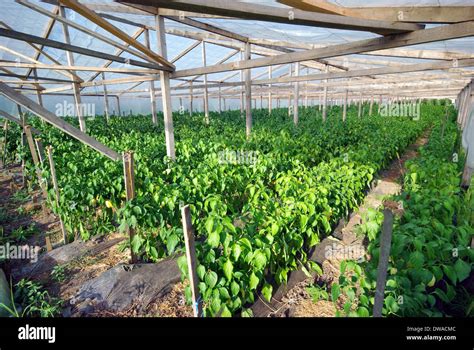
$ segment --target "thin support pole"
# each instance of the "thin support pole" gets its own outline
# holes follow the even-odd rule
[[[127,202],[128,202],[134,199],[135,195],[134,169],[134,159],[133,152],[124,152],[123,155],[124,179],[125,183],[126,197]],[[134,228],[128,227],[127,229],[129,237],[130,244],[131,258],[132,265],[138,261],[136,254],[133,250],[132,245],[135,234]]]
[[[76,82],[72,83],[73,91],[75,102],[76,112],[79,122],[80,130],[85,133],[86,131],[86,127],[85,120],[83,115],[81,98],[80,91],[80,84]],[[65,43],[70,45],[70,38],[68,26],[65,22],[62,25]],[[74,66],[74,57],[72,51],[66,51],[67,60],[69,66]],[[66,18],[64,6],[59,6],[60,10],[60,17]]]
[[[51,146],[46,147],[50,168],[52,181],[55,194],[55,202],[57,207],[59,207],[59,203],[60,197],[59,190],[56,173],[55,167],[55,163],[53,157],[53,151]],[[61,217],[62,216],[59,216],[60,224],[60,226],[63,238],[64,244],[67,244],[68,242],[67,236],[67,232],[63,221]]]
[[[27,124],[24,128],[28,144],[33,161],[37,177],[38,183],[42,191],[45,201],[47,197],[47,190],[44,183],[42,176],[40,161],[38,155],[32,135],[31,131],[31,127]]]
[[[325,122],[327,118],[327,99],[328,91],[327,84],[328,80],[326,78],[325,83],[323,95],[323,99],[322,114],[322,118],[323,122]],[[329,71],[328,65],[326,65],[325,70],[326,73],[330,72]]]
[[[382,229],[382,233],[380,243],[380,252],[377,273],[376,291],[375,296],[373,312],[373,317],[382,317],[382,310],[384,302],[384,296],[387,274],[388,265],[390,252],[392,235],[393,223],[393,214],[391,210],[385,207],[384,212],[384,220]]]
[[[156,101],[155,84],[153,80],[152,79],[149,83],[150,102],[151,108],[152,124],[157,125],[158,124],[157,115]],[[151,48],[150,43],[150,39],[149,30],[145,28],[144,34],[143,32],[144,36],[145,46],[149,49]]]
[[[202,314],[202,303],[200,299],[200,294],[198,286],[199,282],[197,272],[197,263],[195,249],[195,245],[194,232],[191,217],[189,205],[187,205],[181,208],[182,221],[185,244],[186,251],[186,255],[188,270],[188,277],[191,289],[193,309],[194,317],[200,317]]]
[[[343,109],[343,114],[342,118],[343,122],[345,122],[347,118],[347,105],[348,95],[348,91],[346,88],[344,96]]]
[[[189,113],[191,117],[193,113],[193,98],[194,100],[193,91],[193,83],[192,79],[189,83],[190,87],[190,94],[189,96],[190,102]]]
[[[299,83],[295,81],[294,86],[293,109],[293,119],[294,125],[298,125],[299,113],[298,109],[299,105]],[[295,66],[295,76],[299,76],[300,72],[300,63],[296,61]]]
[[[109,102],[108,98],[107,85],[105,84],[103,85],[104,93],[104,111],[105,117],[107,122],[109,122]],[[101,73],[103,81],[104,80],[106,80],[105,77],[105,72],[103,72]]]
[[[204,93],[203,97],[204,101],[204,105],[205,123],[209,125],[209,104],[208,95],[207,78],[207,74],[204,74],[203,77],[204,89]],[[203,67],[206,67],[207,63],[206,46],[204,41],[202,41],[202,59]]]
[[[272,84],[269,84],[268,101],[268,110],[270,116],[272,112],[272,93],[271,88],[272,90]],[[272,66],[269,66],[268,69],[268,79],[272,79]]]
[[[251,69],[247,69],[245,72],[245,80],[246,114],[246,137],[250,137],[252,125],[251,99]],[[248,42],[246,42],[245,47],[245,60],[251,60],[251,44]]]

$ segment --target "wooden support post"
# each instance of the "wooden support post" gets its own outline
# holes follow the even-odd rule
[[[369,116],[372,116],[373,106],[374,101],[374,97],[373,94],[370,101],[369,112]]]
[[[42,176],[41,166],[36,149],[34,141],[32,135],[31,131],[31,127],[27,124],[24,128],[28,144],[33,161],[37,177],[38,183],[42,191],[45,201],[47,197],[47,192]]]
[[[120,99],[119,96],[116,96],[117,100],[117,107],[118,115],[121,116],[122,116],[121,109]]]
[[[166,71],[162,71],[160,74],[160,78],[162,97],[165,134],[165,139],[167,154],[172,160],[176,160],[175,151],[174,130],[172,114],[171,94],[170,79],[170,73]],[[158,52],[166,61],[167,57],[166,36],[164,18],[159,15],[155,17],[158,41]]]
[[[59,190],[56,173],[54,160],[53,157],[52,152],[52,148],[53,147],[49,146],[46,149],[50,167],[52,181],[55,194],[55,202],[57,207],[59,207],[59,203],[60,197]],[[60,224],[60,226],[63,238],[64,244],[67,244],[68,242],[67,236],[67,232],[63,221],[61,217],[62,216],[59,216]]]
[[[103,85],[104,93],[104,111],[105,117],[107,122],[109,122],[109,103],[107,89],[107,85],[105,84]],[[105,72],[102,72],[102,79],[105,80]]]
[[[158,123],[157,118],[156,99],[155,88],[155,84],[153,80],[152,79],[149,83],[150,102],[151,108],[152,124],[157,125]],[[144,36],[145,45],[147,48],[151,50],[149,30],[145,28],[144,34],[143,32]]]
[[[194,231],[193,229],[189,205],[187,205],[183,207],[182,206],[181,210],[183,229],[185,243],[188,272],[188,277],[190,285],[192,296],[192,300],[194,317],[198,317],[202,316],[202,303],[200,299],[200,295],[198,286],[199,282],[197,272],[197,265],[195,249]]]
[[[37,138],[34,139],[35,143],[35,144],[38,154],[39,161],[41,166],[45,165],[44,164],[45,159],[44,148],[41,139]]]
[[[222,111],[222,107],[221,92],[221,86],[219,86],[218,89],[218,112],[220,115]]]
[[[271,88],[272,90],[272,84],[269,84],[268,101],[268,110],[270,116],[272,112],[272,93]],[[268,69],[268,79],[272,79],[272,66],[269,66]]]
[[[252,125],[251,98],[251,69],[247,69],[245,72],[245,84],[246,106],[246,137],[250,137]],[[251,46],[250,42],[245,42],[245,60],[251,60]]]
[[[80,130],[85,133],[86,131],[86,126],[84,118],[82,114],[82,105],[80,91],[80,84],[76,82],[72,83],[73,91],[75,102],[76,112],[79,122]],[[62,22],[62,26],[64,35],[64,39],[66,44],[70,44],[70,37],[69,32],[68,25]],[[72,51],[66,51],[67,60],[69,66],[74,66],[74,57]],[[60,17],[66,18],[64,7],[60,5]]]
[[[204,107],[205,123],[209,125],[209,102],[208,95],[207,78],[207,74],[203,74],[204,92]],[[206,67],[207,63],[207,59],[205,42],[203,40],[202,42],[202,59],[203,67]]]
[[[298,111],[299,103],[299,83],[295,81],[294,86],[293,109],[293,121],[296,126],[298,124],[299,114],[299,109]],[[300,63],[296,61],[295,66],[295,76],[299,76],[300,72]]]
[[[288,116],[291,117],[293,113],[294,114],[292,105],[291,100],[292,102],[292,96],[290,92],[288,95]],[[292,65],[290,62],[289,67],[289,71],[288,76],[291,77],[292,75]]]
[[[362,116],[362,92],[359,96],[358,107],[358,117],[361,118]]]
[[[123,152],[124,182],[125,180],[126,200],[131,201],[135,197],[134,166],[134,159],[133,152]],[[138,260],[136,255],[133,251],[132,246],[133,239],[135,235],[135,231],[132,227],[128,227],[128,231],[130,243],[131,257],[131,263],[133,264],[137,262]]]
[[[342,118],[343,122],[345,122],[347,117],[347,105],[348,95],[348,91],[346,88],[344,96],[343,109],[343,114]]]
[[[385,207],[384,212],[384,220],[382,229],[382,233],[380,241],[380,250],[378,266],[375,298],[373,312],[373,317],[382,317],[382,310],[384,302],[384,294],[386,282],[388,265],[390,252],[392,235],[393,223],[393,214],[391,210]]]
[[[243,119],[244,113],[244,101],[245,91],[244,87],[245,85],[244,80],[244,70],[240,70],[240,75],[241,83],[244,83],[241,87],[240,94],[240,106],[241,116]],[[245,56],[244,53],[244,51],[241,51],[241,60],[243,61]]]
[[[189,83],[190,87],[190,94],[189,96],[190,102],[189,113],[191,117],[193,113],[193,98],[194,100],[193,91],[193,83],[192,79]]]
[[[326,85],[324,86],[323,99],[322,114],[322,118],[323,122],[325,122],[327,118],[327,97],[328,91],[327,84],[328,80],[326,79],[325,81]],[[327,64],[325,67],[325,72],[328,73],[329,69]]]

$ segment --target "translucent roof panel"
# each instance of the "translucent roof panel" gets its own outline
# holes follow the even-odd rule
[[[199,21],[255,39],[286,42],[296,49],[334,45],[379,37],[379,35],[367,32],[332,29],[307,26],[274,23],[252,20],[199,18]],[[11,0],[3,0],[0,21],[15,30],[34,35],[43,36],[48,25],[50,18]],[[171,60],[196,42],[200,36],[208,32],[166,19],[168,60]],[[334,4],[350,7],[379,6],[450,6],[473,5],[472,0],[367,0],[363,2],[354,0],[331,0]],[[38,56],[35,49],[27,43],[17,40],[0,37],[0,46],[10,50],[0,49],[0,60],[17,62],[32,63],[34,58],[45,65],[54,63],[43,55]],[[134,88],[135,93],[124,93],[120,99],[124,100],[122,110],[140,110],[149,111],[149,103],[144,103],[146,97],[150,82],[107,85],[107,89],[113,94]],[[327,60],[334,63],[345,64],[352,69],[360,69],[387,65],[387,61],[397,64],[417,63],[421,60],[398,57],[386,57],[362,54],[347,56],[347,62],[342,57]],[[80,2],[89,5],[101,15],[106,12],[129,21],[154,28],[155,20],[152,15],[142,14],[136,10],[129,10],[133,13],[114,12],[108,5],[119,7],[124,6],[111,1],[86,0]],[[431,43],[403,48],[417,50],[434,50],[474,55],[474,37],[465,38]],[[117,48],[93,37],[74,28],[69,28],[71,43],[81,47],[110,54],[117,54]],[[218,64],[227,57],[226,63],[240,61],[240,53],[232,55],[237,49],[206,43],[206,57],[208,65]],[[201,67],[203,63],[202,58],[202,49],[199,44],[184,57],[175,62],[177,70]],[[112,68],[127,68],[125,64],[77,54],[73,54],[75,66],[86,66],[99,67],[107,65]],[[72,10],[66,9],[66,17],[78,24],[103,36],[119,42],[120,40]],[[208,81],[213,82],[225,81],[233,82],[240,81],[240,72],[225,72],[208,75]],[[66,51],[45,47],[44,52],[60,64],[68,65]],[[136,34],[140,27],[109,19],[113,25],[130,35]],[[69,79],[64,72],[40,69],[37,76],[55,79]],[[63,26],[59,23],[55,23],[50,31],[49,39],[64,42]],[[94,99],[87,94],[100,94],[104,91],[102,85],[83,88],[84,99]],[[48,96],[43,98],[47,108],[52,109],[55,103],[70,97],[58,96]],[[76,74],[86,82],[95,76],[97,81],[103,78],[89,71],[77,71]],[[54,5],[37,0],[28,0],[33,4],[51,12],[55,9]],[[287,7],[272,0],[253,0],[248,2],[280,7]],[[252,77],[267,78],[267,68],[252,69]],[[155,30],[150,30],[150,41],[151,49],[156,52],[158,42]],[[288,74],[288,65],[274,69],[273,77]],[[29,72],[28,68],[13,67],[7,69],[15,74],[25,75]],[[123,74],[106,72],[106,79],[116,79],[129,76]],[[125,51],[120,57],[143,60]],[[61,88],[64,84],[47,84],[45,88]],[[174,80],[170,83],[174,87],[183,84],[183,80]],[[144,45],[144,34],[136,39]],[[179,105],[179,98],[174,98],[173,106]],[[202,81],[202,77],[195,77],[196,82]],[[317,72],[316,66],[311,68],[311,72]],[[159,90],[159,80],[154,84]],[[232,44],[237,43],[229,39],[225,39]],[[373,64],[361,60],[373,60]],[[162,103],[157,99],[158,109]],[[70,88],[63,93],[72,93]],[[427,24],[427,29],[435,26]],[[209,38],[217,38],[212,33]],[[254,53],[252,57],[262,57]]]

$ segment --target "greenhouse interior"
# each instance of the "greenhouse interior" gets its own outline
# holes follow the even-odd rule
[[[244,1],[198,0],[2,0],[0,18],[0,316],[4,318],[221,318],[471,318],[474,314],[474,193],[472,175],[474,167],[474,5],[471,0],[265,0]]]

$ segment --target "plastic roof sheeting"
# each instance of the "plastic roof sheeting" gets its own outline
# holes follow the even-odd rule
[[[331,45],[378,37],[376,34],[357,31],[342,30],[234,19],[209,19],[199,18],[200,21],[246,36],[270,40],[282,40],[295,43]],[[41,37],[50,18],[38,13],[11,0],[3,0],[0,20],[16,30]],[[446,6],[473,5],[469,0],[386,0],[367,0],[363,2],[352,0],[333,0],[335,4],[351,7],[372,6]],[[413,46],[414,49],[452,51],[474,54],[474,37]],[[69,28],[72,44],[94,50],[114,54],[116,48],[73,28]],[[135,112],[149,113],[149,104],[147,99],[137,99],[132,97],[145,94],[142,92],[122,95],[123,104],[122,111],[131,109]],[[192,44],[195,40],[167,34],[168,61]],[[183,58],[175,63],[177,70],[202,66],[202,57],[201,46],[197,46]],[[106,31],[71,10],[66,9],[67,18],[96,32],[120,42],[119,40]],[[16,40],[0,37],[0,45],[7,47],[29,57],[35,57],[35,50],[26,43]],[[211,65],[218,62],[233,50],[211,44],[206,44],[207,52],[207,64]],[[102,66],[107,62],[97,58],[74,54],[75,66]],[[117,13],[111,14],[142,24],[154,25],[154,16]],[[43,50],[60,62],[67,64],[66,51],[49,48]],[[49,39],[64,42],[62,23],[55,23]],[[401,63],[413,63],[421,61],[410,59],[358,55],[367,59],[390,60]],[[166,28],[202,32],[201,30],[166,20]],[[111,21],[115,26],[131,35],[137,31],[137,27],[115,21]],[[38,76],[53,78],[66,78],[61,73],[47,70],[38,70]],[[112,92],[133,87],[136,83],[108,85],[107,89]],[[48,109],[58,100],[63,101],[64,97],[47,97],[43,98]],[[229,76],[231,72],[208,75],[210,81],[217,81]],[[16,61],[16,56],[0,49],[0,59]],[[83,88],[83,93],[102,93],[103,86]],[[50,11],[56,6],[36,0],[29,1]],[[156,32],[150,31],[151,50],[157,51]],[[269,0],[249,1],[249,2],[282,7],[275,1]],[[94,72],[76,72],[85,81],[95,74]],[[288,73],[288,68],[283,67],[274,71],[274,77]],[[126,75],[115,73],[106,73],[106,79],[126,77]],[[82,3],[100,4],[115,3],[111,0],[101,1],[82,1]],[[29,70],[24,68],[10,68],[15,74],[24,74]],[[265,72],[265,68],[252,69],[252,77]],[[235,54],[227,63],[240,60],[240,54]],[[143,90],[149,87],[149,82],[144,82],[137,89]],[[125,52],[121,56],[127,58],[141,59]],[[124,67],[124,64],[114,62],[109,67]],[[47,64],[52,63],[41,55],[40,62]],[[240,81],[240,74],[235,76],[227,81]],[[47,88],[59,87],[64,85],[47,84]],[[172,81],[172,86],[180,85],[183,81]],[[160,99],[157,99],[157,107],[161,109]],[[174,99],[174,107],[177,108],[178,100]],[[5,99],[1,98],[0,105],[5,103]],[[210,108],[217,107],[213,101]],[[143,34],[138,39],[143,43]],[[159,82],[155,82],[156,88],[159,89]]]

